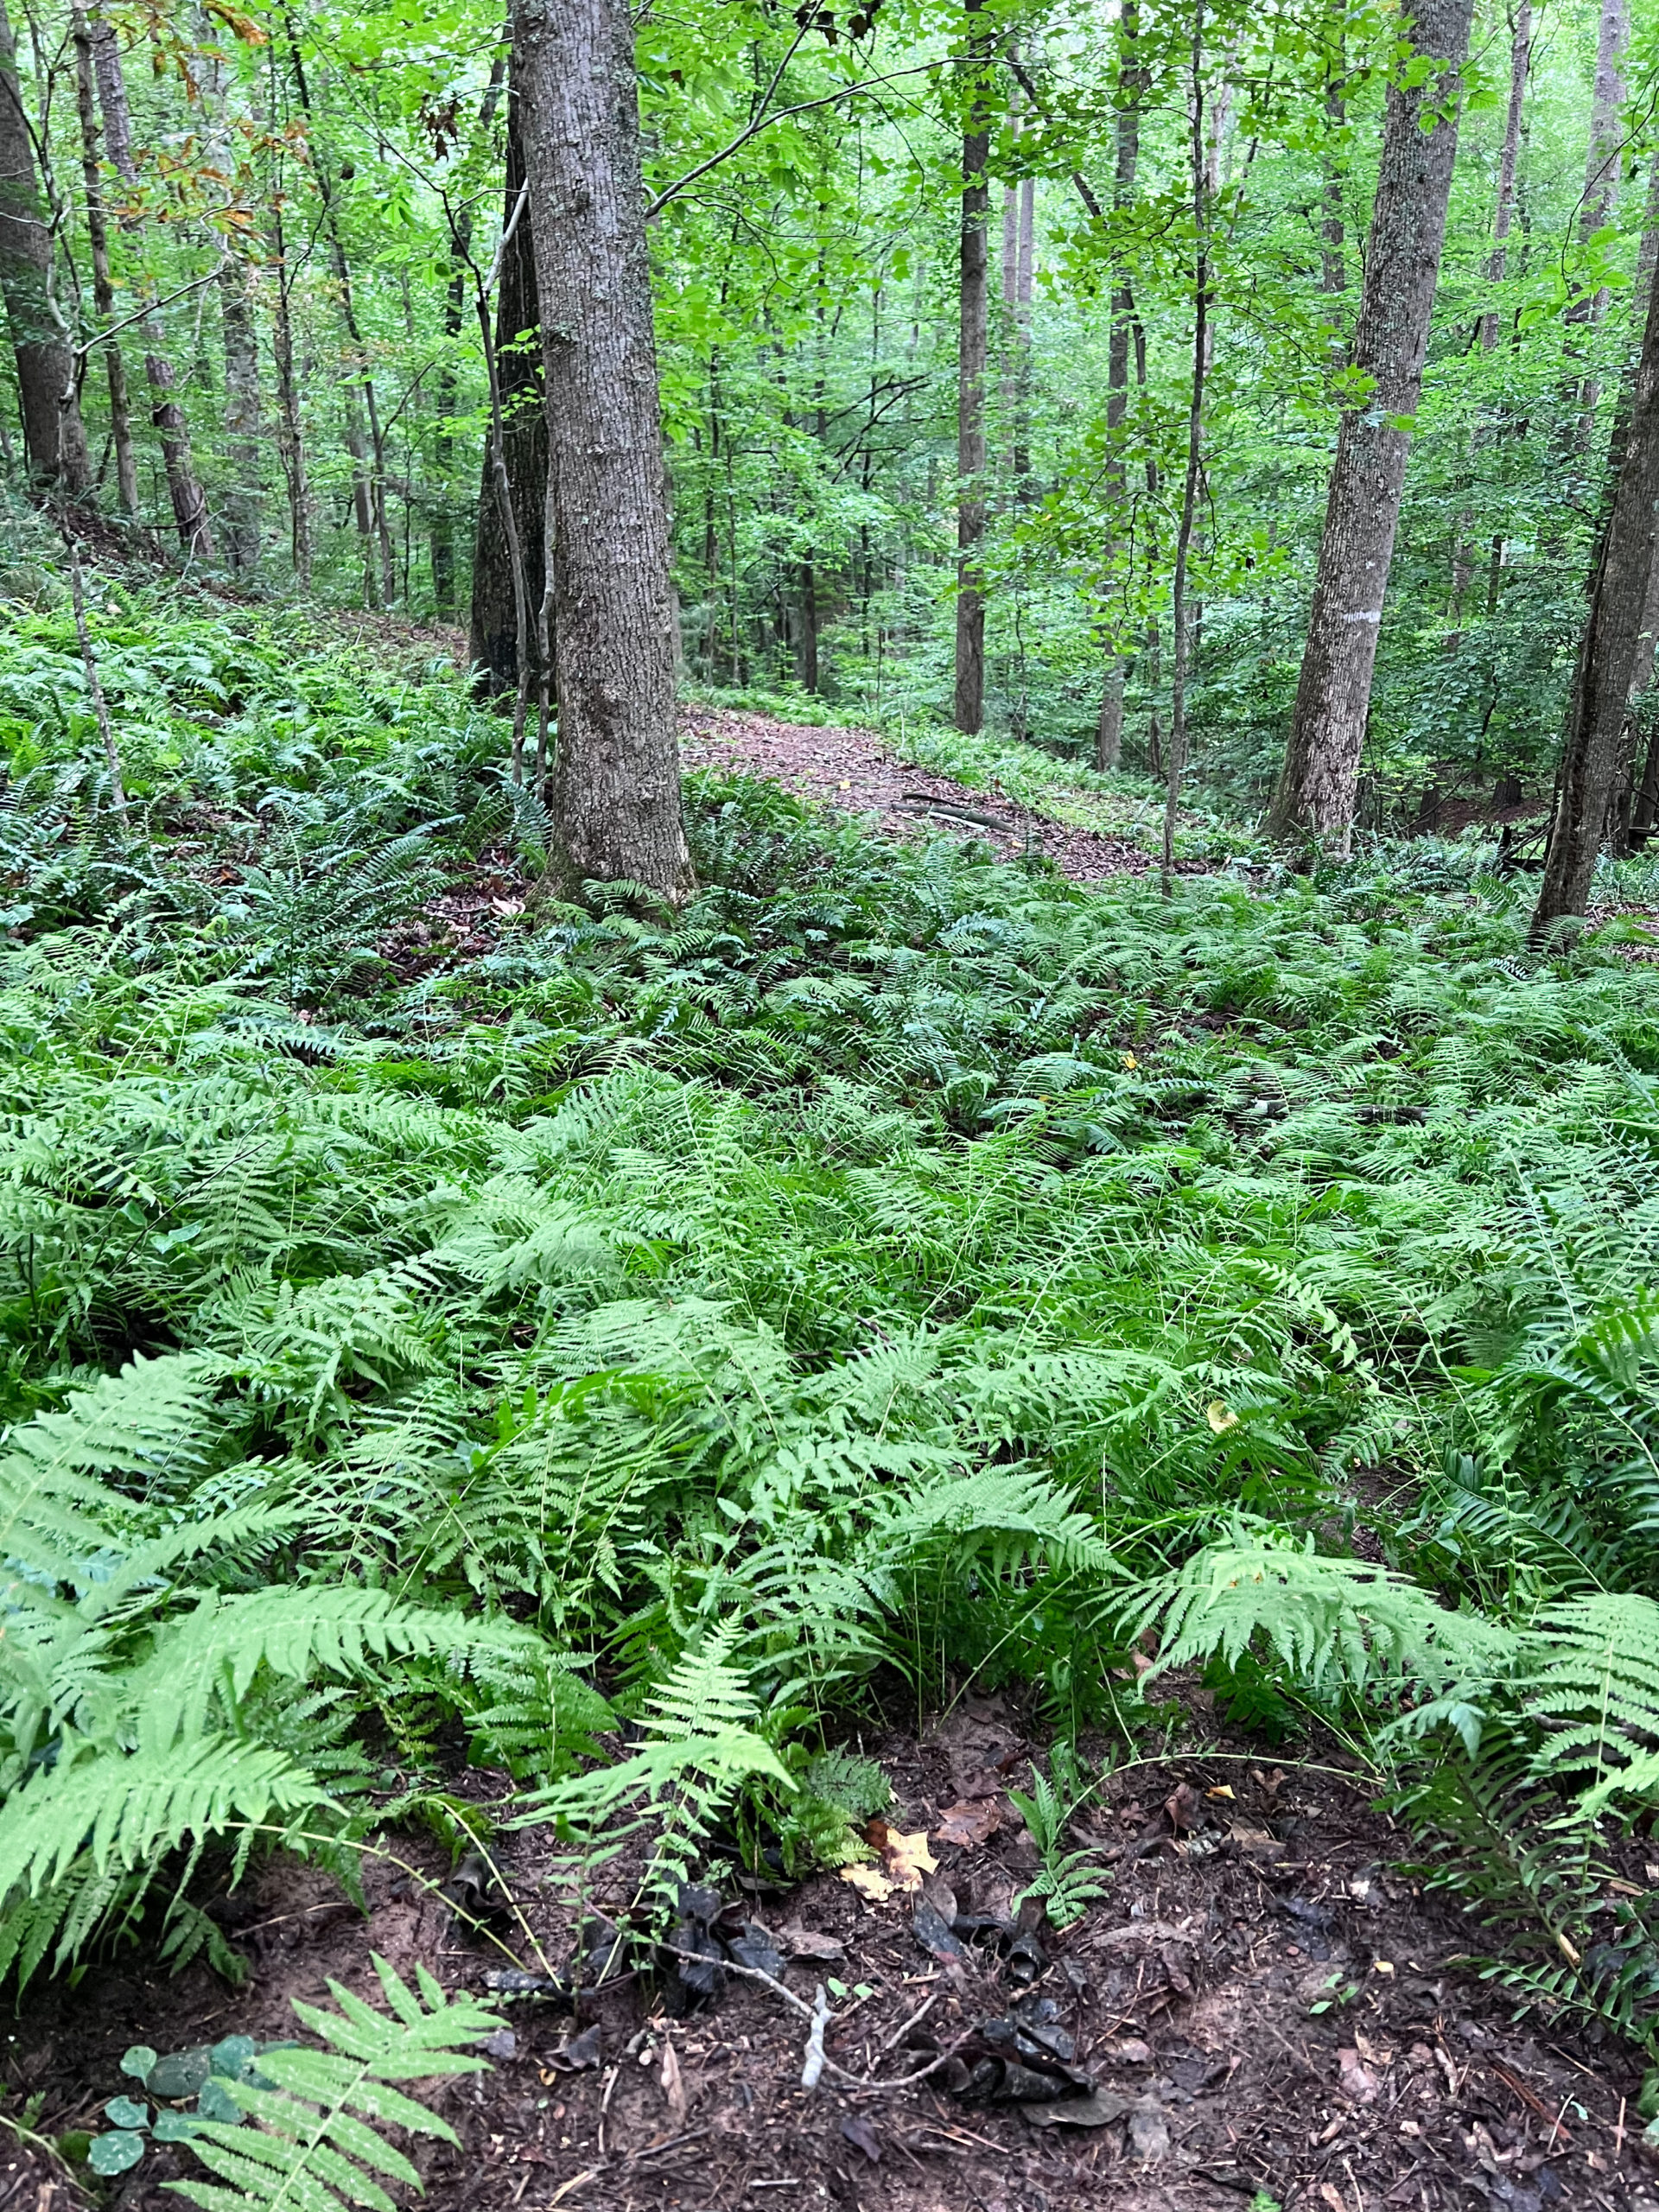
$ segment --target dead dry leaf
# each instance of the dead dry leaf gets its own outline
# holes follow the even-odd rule
[[[1342,2091],[1357,2103],[1366,2104],[1375,2101],[1378,2093],[1378,2084],[1376,2075],[1363,2064],[1357,2048],[1344,2048],[1338,2052]]]
[[[884,1904],[892,1897],[894,1885],[886,1874],[874,1866],[860,1863],[840,1869],[840,1878],[853,1887],[870,1903]]]
[[[1201,1800],[1191,1783],[1183,1781],[1165,1802],[1163,1808],[1173,1829],[1178,1834],[1192,1832],[1200,1825],[1204,1817]]]
[[[792,1923],[776,1931],[775,1942],[788,1956],[833,1962],[844,1959],[845,1943],[832,1936]]]
[[[988,1796],[953,1804],[942,1809],[933,1839],[942,1843],[963,1847],[979,1847],[1007,1824],[1007,1814],[1004,1801],[998,1796]]]
[[[683,2127],[688,2114],[688,2100],[677,2055],[671,2040],[664,2044],[661,2075],[661,2084],[671,2120],[677,2128]]]
[[[937,1862],[928,1848],[928,1837],[925,1829],[909,1835],[888,1827],[880,1847],[884,1869],[894,1890],[906,1894],[921,1891],[924,1874],[937,1871]]]

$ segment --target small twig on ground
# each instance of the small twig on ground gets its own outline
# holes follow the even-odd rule
[[[868,2092],[890,2092],[905,2088],[930,2077],[945,2065],[974,2031],[969,2030],[925,2066],[906,2075],[889,2079],[856,2075],[825,2056],[822,2070],[845,2086]],[[724,1972],[766,1986],[810,2024],[817,2022],[817,2012],[778,1979],[762,1970],[728,1960],[717,1962]],[[658,1948],[671,1955],[683,1958],[706,1967],[713,1963],[707,1955],[664,1941],[658,1942]],[[913,2019],[906,2022],[902,2034],[915,2024]]]
[[[816,2089],[827,2064],[823,2044],[824,2031],[832,2016],[828,1997],[823,1986],[820,1983],[817,1987],[802,2075],[802,2087],[809,2091]]]

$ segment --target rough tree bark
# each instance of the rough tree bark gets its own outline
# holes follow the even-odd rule
[[[145,346],[145,369],[152,397],[151,422],[158,435],[176,529],[187,558],[211,559],[215,552],[205,493],[195,474],[185,417],[177,400],[172,367],[161,350],[162,336],[154,315],[147,312],[139,323]],[[93,14],[92,32],[94,65],[108,155],[123,182],[130,188],[138,181],[130,116],[115,30]]]
[[[75,49],[78,118],[80,132],[86,221],[92,274],[95,311],[102,328],[108,330],[115,321],[114,295],[99,147],[99,130],[91,28],[84,9],[78,5],[72,10],[72,35]],[[111,439],[120,509],[130,519],[137,517],[138,507],[137,460],[131,435],[130,410],[124,353],[118,341],[107,338],[99,348],[104,357],[109,394]]]
[[[1147,88],[1147,73],[1139,62],[1139,0],[1122,0],[1118,28],[1120,60],[1113,199],[1114,215],[1121,219],[1134,201],[1137,178],[1141,105]],[[1115,448],[1109,477],[1114,498],[1122,497],[1125,477],[1121,455],[1116,450],[1127,415],[1130,355],[1136,317],[1126,256],[1120,254],[1114,278],[1109,334],[1107,429]],[[1096,766],[1103,772],[1121,766],[1124,708],[1124,664],[1112,640],[1096,729]],[[1105,548],[1107,570],[1114,565],[1118,548],[1111,543]]]
[[[34,141],[18,77],[13,35],[3,2],[0,0],[0,292],[3,295],[18,377],[26,457],[30,477],[74,496],[88,488],[91,471],[78,400],[73,395],[73,356],[51,293],[54,238],[37,169]]]
[[[1659,486],[1659,324],[1650,287],[1642,350],[1634,382],[1624,454],[1603,538],[1569,707],[1542,886],[1532,924],[1533,940],[1541,943],[1555,920],[1585,912],[1597,859],[1616,793],[1626,715],[1639,658],[1641,635],[1653,568]]]
[[[503,415],[504,451],[528,605],[537,607],[544,591],[543,518],[549,448],[535,246],[531,222],[520,220],[503,257],[498,283],[494,340]],[[493,466],[487,435],[475,532],[468,648],[482,693],[516,696],[519,683],[517,610],[512,558],[493,481]],[[506,137],[505,220],[510,220],[524,181],[523,98],[516,63],[509,81]]]
[[[1420,86],[1389,87],[1379,174],[1352,354],[1353,365],[1371,381],[1363,402],[1343,412],[1323,528],[1309,626],[1283,768],[1267,821],[1270,833],[1285,838],[1306,832],[1346,846],[1351,825],[1382,613],[1389,578],[1410,438],[1400,418],[1413,417],[1419,400],[1456,145],[1459,74],[1468,48],[1473,0],[1418,0],[1408,29],[1415,49],[1438,65]]]
[[[517,0],[515,28],[543,338],[554,514],[553,616],[557,637],[557,741],[550,782],[555,877],[574,890],[586,880],[638,881],[676,903],[696,887],[683,820],[676,721],[674,619],[658,386],[645,223],[638,96],[628,0]]]
[[[976,82],[963,143],[959,277],[957,566],[955,653],[954,721],[959,731],[976,734],[983,724],[985,607],[979,559],[987,520],[983,482],[987,459],[984,415],[988,341],[988,119],[982,88]],[[969,48],[976,57],[988,52],[988,35],[975,26]],[[963,0],[969,17],[979,16],[982,0]]]

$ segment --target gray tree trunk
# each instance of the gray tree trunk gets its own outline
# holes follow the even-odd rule
[[[1283,768],[1267,821],[1272,835],[1309,833],[1346,848],[1351,825],[1378,639],[1410,441],[1397,419],[1414,416],[1420,395],[1456,147],[1459,76],[1468,47],[1473,0],[1418,0],[1410,26],[1413,46],[1437,65],[1421,85],[1389,87],[1379,173],[1352,355],[1353,365],[1371,379],[1364,401],[1342,415],[1323,528],[1309,626]],[[1436,110],[1443,111],[1430,130],[1424,124]]]
[[[275,281],[272,305],[272,353],[277,404],[277,441],[289,504],[291,559],[295,577],[302,588],[309,585],[312,566],[309,498],[303,428],[299,405],[290,300],[294,277],[287,261],[280,194],[272,196],[270,233]]]
[[[1113,210],[1122,217],[1134,202],[1137,181],[1141,105],[1147,88],[1147,73],[1139,64],[1139,0],[1123,0],[1118,26],[1120,66],[1116,134]],[[1125,480],[1122,455],[1115,448],[1122,437],[1127,412],[1130,358],[1136,318],[1126,257],[1120,256],[1114,279],[1108,347],[1107,430],[1115,448],[1109,466],[1109,483],[1114,499],[1122,497]],[[1122,765],[1125,666],[1115,637],[1109,645],[1096,740],[1096,767],[1105,772]],[[1117,557],[1118,546],[1108,542],[1103,565],[1109,575]]]
[[[154,315],[146,311],[139,325],[145,344],[145,370],[151,393],[151,423],[158,436],[176,527],[183,550],[189,558],[211,559],[215,552],[205,493],[195,474],[186,418],[176,397],[173,370],[161,349],[162,336]],[[94,14],[92,23],[93,60],[108,155],[124,184],[136,184],[138,174],[133,149],[131,122],[116,33]]]
[[[986,521],[984,477],[987,458],[984,414],[988,340],[988,118],[977,86],[963,145],[963,183],[959,257],[957,585],[956,612],[954,721],[959,731],[976,734],[983,725],[985,607],[980,560]],[[976,29],[972,43],[976,55],[986,49],[986,35]],[[968,13],[977,16],[982,0],[964,0]]]
[[[1493,248],[1486,267],[1487,281],[1494,285],[1503,282],[1507,270],[1507,242],[1514,217],[1519,147],[1530,62],[1532,32],[1530,0],[1518,0],[1512,20],[1510,82],[1493,222]],[[1480,335],[1483,350],[1491,351],[1498,340],[1498,318],[1495,309],[1489,308],[1481,320]]]
[[[1531,927],[1535,943],[1541,940],[1554,920],[1585,912],[1599,852],[1615,798],[1628,707],[1640,657],[1642,632],[1654,565],[1656,506],[1659,503],[1659,323],[1650,289],[1642,352],[1634,383],[1624,455],[1603,539],[1569,708],[1542,887]]]
[[[262,466],[264,444],[257,333],[246,262],[232,242],[220,282],[226,389],[224,431],[231,480],[225,497],[226,554],[232,569],[249,576],[257,570],[262,548]]]
[[[1630,0],[1600,0],[1590,137],[1584,192],[1580,209],[1579,238],[1583,246],[1612,219],[1618,185],[1623,139],[1622,111],[1626,96],[1623,65],[1630,35]],[[1578,448],[1587,453],[1592,441],[1599,384],[1593,375],[1584,378],[1579,387],[1580,417],[1577,432]],[[1567,322],[1599,324],[1604,320],[1610,294],[1605,286],[1573,303],[1566,315]]]
[[[1340,295],[1346,290],[1344,198],[1344,168],[1338,149],[1337,135],[1346,126],[1345,77],[1342,7],[1332,8],[1327,32],[1332,41],[1323,93],[1327,130],[1322,159],[1324,215],[1321,225],[1321,290],[1327,295]]]
[[[544,593],[543,516],[549,458],[549,435],[542,355],[542,337],[532,219],[519,221],[503,257],[498,282],[494,342],[502,406],[504,455],[529,608],[538,607]],[[487,433],[477,514],[470,607],[469,654],[482,692],[504,696],[517,695],[518,687],[517,603],[512,559],[493,480]],[[505,219],[510,220],[524,179],[521,94],[515,73],[510,84],[506,135]]]
[[[257,340],[244,240],[250,212],[238,206],[224,237],[225,264],[219,276],[225,366],[224,437],[231,480],[224,495],[225,552],[232,570],[242,576],[256,574],[262,550],[262,435]],[[217,44],[213,20],[204,6],[195,10],[203,108],[209,121],[213,158],[227,176],[236,174],[237,163],[228,135],[229,73]]]
[[[89,487],[91,470],[78,401],[73,395],[73,353],[52,295],[54,237],[35,160],[34,142],[18,78],[14,39],[3,0],[0,0],[0,293],[3,294],[18,376],[26,459],[30,477],[74,496]]]
[[[80,131],[86,220],[93,283],[94,307],[99,323],[106,331],[115,322],[114,296],[99,147],[99,130],[91,28],[84,9],[78,5],[72,11],[72,29],[76,57],[77,109]],[[118,502],[124,514],[133,519],[138,512],[138,485],[124,359],[120,345],[111,338],[99,347],[104,358],[110,401],[111,444],[115,461]]]
[[[519,0],[514,16],[543,335],[554,513],[554,620],[557,638],[557,744],[550,781],[556,876],[572,890],[587,880],[639,881],[677,904],[696,887],[683,820],[677,727],[674,622],[658,385],[644,208],[638,96],[628,0]]]

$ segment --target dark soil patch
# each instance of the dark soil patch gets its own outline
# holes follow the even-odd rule
[[[773,780],[798,796],[854,816],[875,817],[882,834],[908,839],[925,832],[987,842],[1002,859],[1040,853],[1074,881],[1089,882],[1150,869],[1152,856],[1132,842],[1060,824],[1033,814],[1001,795],[988,795],[931,772],[893,760],[877,735],[867,731],[792,725],[756,713],[690,706],[683,710],[682,755],[686,766],[715,767]]]
[[[874,1904],[829,1873],[785,1893],[726,1892],[772,1932],[805,1929],[843,1955],[791,1961],[784,1978],[804,1999],[835,1977],[829,2056],[874,2088],[801,2087],[805,2024],[768,1988],[728,1978],[709,2003],[677,2018],[661,1980],[633,1975],[568,2009],[528,1999],[512,2005],[493,2072],[442,2097],[462,2145],[423,2158],[434,2212],[652,2211],[835,2205],[855,2212],[1243,2212],[1260,2188],[1291,2212],[1567,2207],[1655,2212],[1659,2186],[1637,2147],[1637,2072],[1626,2053],[1558,2022],[1513,2022],[1503,1995],[1449,1961],[1478,1938],[1470,1923],[1399,1872],[1407,1841],[1342,1775],[1216,1748],[1124,1770],[1073,1831],[1109,1857],[1110,1892],[1071,1928],[1037,1930],[1045,1961],[1027,1992],[1017,1965],[969,1936],[961,1962],[929,1955],[904,1895]],[[217,1909],[253,1967],[248,1989],[234,1993],[199,1967],[168,1982],[134,1957],[30,1992],[8,2049],[8,2102],[43,2092],[42,2131],[93,2126],[132,2042],[169,2050],[237,2032],[273,2037],[292,2031],[289,1998],[324,2000],[330,1976],[372,1998],[372,1950],[407,1974],[421,1961],[448,1986],[480,1988],[500,1956],[397,1864],[371,1862],[365,1920],[316,1872],[278,1863]],[[895,1737],[876,1746],[894,1786],[893,1829],[929,1834],[937,1866],[922,1895],[938,1914],[1003,1916],[1035,1869],[1034,1847],[996,1787],[1029,1749],[1009,1707],[971,1700],[922,1742]],[[1096,2126],[1033,2124],[1062,2106],[986,2103],[951,2092],[1021,2000],[1096,2088]],[[569,1957],[575,1908],[548,1876],[547,1840],[533,1831],[502,1838],[502,1864],[549,1959]],[[158,2212],[176,2201],[158,2186],[189,2154],[163,2150],[108,2192],[112,2212]],[[51,2183],[48,2168],[16,2158],[0,2172],[0,2208]],[[963,2062],[894,2094],[879,2086],[960,2046]],[[940,1840],[941,1817],[954,1804],[957,1827],[1002,1823],[976,1845]],[[442,1871],[429,1844],[397,1842],[404,1858]]]

